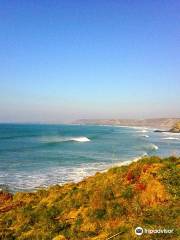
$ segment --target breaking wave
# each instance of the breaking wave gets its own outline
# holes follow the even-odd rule
[[[150,146],[152,150],[158,150],[159,148],[157,145],[153,144],[150,145]]]
[[[149,144],[144,146],[143,149],[149,152],[150,151],[155,151],[159,149],[160,148],[156,145],[152,143]]]
[[[162,139],[166,140],[180,140],[180,138],[174,137],[167,137]]]
[[[143,133],[147,133],[149,131],[146,129],[141,129],[136,132]]]
[[[40,140],[44,143],[50,144],[54,143],[69,142],[73,141],[78,142],[87,142],[91,141],[90,139],[84,136],[80,136],[82,137],[44,137]]]
[[[76,138],[72,138],[71,141],[82,142],[87,142],[91,141],[89,138],[85,137],[74,137]]]
[[[142,137],[149,138],[149,135],[142,135],[144,136]]]

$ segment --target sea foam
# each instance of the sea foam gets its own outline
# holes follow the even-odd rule
[[[174,137],[167,137],[162,139],[166,140],[180,140],[180,138]]]

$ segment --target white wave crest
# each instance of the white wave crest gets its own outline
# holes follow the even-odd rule
[[[180,138],[172,137],[167,137],[162,139],[166,140],[180,140]]]
[[[90,139],[84,136],[76,137],[62,137],[54,136],[52,137],[45,137],[41,138],[41,141],[45,143],[56,143],[67,142],[71,141],[80,142],[87,142],[91,141]]]
[[[144,133],[149,132],[145,129],[144,129],[140,132]]]
[[[149,131],[146,129],[141,129],[135,132],[139,133],[147,133]]]
[[[151,144],[151,149],[154,150],[158,150],[159,148],[157,145],[153,144]]]
[[[180,136],[180,133],[167,132],[163,132],[162,134],[168,136]]]
[[[143,149],[146,151],[152,151],[157,150],[160,148],[158,146],[152,143],[149,144],[144,146],[143,145]]]
[[[88,142],[91,140],[89,138],[85,137],[76,137],[71,139],[72,141],[81,142]]]
[[[149,135],[142,135],[144,136],[142,137],[149,138]]]

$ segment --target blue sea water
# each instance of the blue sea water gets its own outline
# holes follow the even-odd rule
[[[144,155],[158,155],[163,156],[176,155],[180,155],[180,135],[169,133],[155,133],[152,129],[144,128],[109,126],[67,125],[37,125],[33,124],[29,125],[21,124],[0,124],[0,185],[7,185],[11,191],[27,191],[57,183],[63,183],[73,181],[78,181],[87,176],[93,174],[98,171],[102,171],[113,165],[118,165],[137,158]]]

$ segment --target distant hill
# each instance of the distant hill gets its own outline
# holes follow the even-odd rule
[[[134,119],[81,119],[74,122],[72,123],[77,124],[90,124],[109,125],[116,125],[129,126],[133,126],[148,127],[159,128],[163,129],[168,130],[174,126],[177,122],[180,122],[180,118],[154,118],[152,119],[144,119],[140,120]]]

